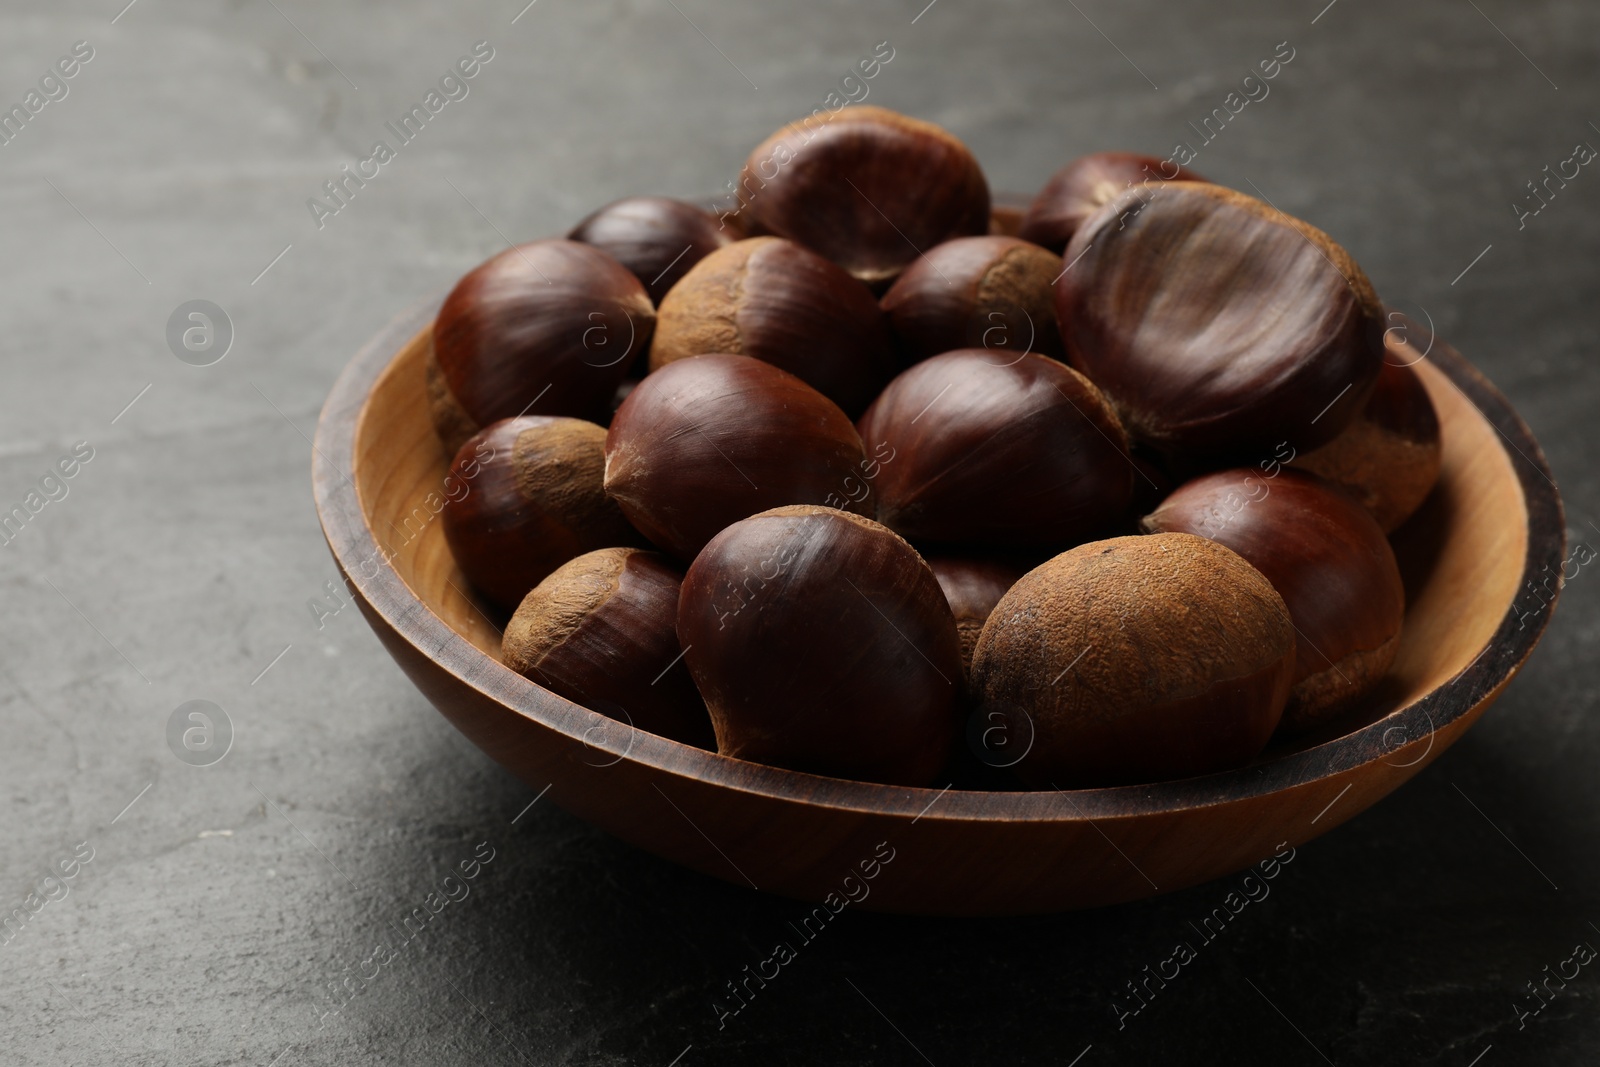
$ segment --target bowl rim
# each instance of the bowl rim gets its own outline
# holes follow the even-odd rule
[[[1073,822],[1163,815],[1254,799],[1338,776],[1427,742],[1425,753],[1399,767],[1423,764],[1432,753],[1435,734],[1493,700],[1523,665],[1551,619],[1557,597],[1537,598],[1538,608],[1518,615],[1520,593],[1537,574],[1562,567],[1566,542],[1564,507],[1542,450],[1508,400],[1458,352],[1437,338],[1426,356],[1498,432],[1523,494],[1528,524],[1527,548],[1516,595],[1482,651],[1466,667],[1422,697],[1355,731],[1239,768],[1190,778],[1145,784],[1068,790],[992,791],[900,786],[841,779],[742,761],[631,728],[624,744],[605,727],[615,721],[561,697],[510,670],[448,625],[402,579],[373,535],[350,475],[362,416],[373,387],[406,345],[431,323],[445,294],[440,292],[397,315],[360,349],[338,376],[319,417],[311,458],[315,503],[324,534],[341,573],[386,625],[422,655],[485,698],[595,751],[643,765],[658,776],[758,795],[772,801],[817,806],[853,813],[942,821]],[[376,558],[380,564],[372,578],[362,577],[357,567]],[[1385,741],[1398,729],[1403,740],[1398,746]]]

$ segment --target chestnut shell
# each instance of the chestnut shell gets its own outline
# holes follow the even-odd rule
[[[1386,359],[1365,408],[1340,435],[1327,444],[1292,461],[1293,466],[1310,471],[1343,488],[1359,499],[1386,533],[1394,531],[1422,505],[1439,477],[1442,460],[1440,428],[1434,407],[1420,378],[1410,365],[1393,363]]]
[[[444,301],[433,327],[434,352],[443,385],[465,415],[480,427],[501,419],[530,413],[604,420],[612,397],[634,358],[648,346],[656,313],[644,286],[620,263],[594,246],[555,238],[520,245],[496,255],[462,277]]]
[[[1382,308],[1367,278],[1347,253],[1321,231],[1242,194],[1202,182],[1169,182],[1138,187],[1115,198],[1081,226],[1063,255],[1069,266],[1056,286],[1057,308],[1070,361],[1106,393],[1132,436],[1164,454],[1217,465],[1256,461],[1284,441],[1303,453],[1337,436],[1363,406],[1382,364]]]
[[[747,355],[712,354],[676,361],[646,377],[623,401],[606,436],[604,486],[633,524],[655,544],[687,561],[724,527],[757,512],[785,504],[835,503],[871,514],[871,496],[864,491],[851,498],[867,464],[860,439],[848,418],[829,400],[795,376]]]
[[[979,634],[995,606],[1009,589],[1026,573],[1025,569],[997,560],[943,556],[932,556],[926,560],[945,595],[956,622],[964,668],[969,671],[973,653]]]
[[[942,544],[1066,546],[1100,531],[1123,514],[1131,497],[1134,472],[1117,418],[1093,384],[1068,366],[1032,353],[1012,358],[1002,351],[971,349],[942,354],[914,365],[893,380],[857,424],[864,444],[882,463],[873,485],[880,521],[910,539]]]
[[[1028,747],[1014,768],[1019,777],[1037,787],[1067,788],[1157,781],[1207,773],[1246,763],[1265,746],[1277,725],[1291,684],[1295,650],[1294,631],[1283,600],[1266,579],[1235,552],[1206,539],[1182,533],[1119,537],[1081,545],[1050,560],[1021,578],[995,607],[978,640],[972,670],[974,693],[984,718],[1006,723],[1008,743]]]
[[[663,299],[649,359],[653,373],[677,360],[708,353],[736,353],[762,360],[801,378],[854,417],[863,410],[894,372],[893,342],[886,322],[872,294],[838,267],[797,243],[773,237],[755,237],[734,243],[704,257]]]
[[[705,255],[732,242],[738,236],[705,210],[685,202],[664,197],[640,196],[622,199],[602,207],[579,222],[567,235],[568,239],[592,245],[611,255],[639,279],[655,304]]]
[[[1338,715],[1379,681],[1394,659],[1405,612],[1404,589],[1394,553],[1380,526],[1356,500],[1314,475],[1286,467],[1270,478],[1253,469],[1222,470],[1187,483],[1168,496],[1140,525],[1148,532],[1187,532],[1212,539],[1238,553],[1266,576],[1286,602],[1297,632],[1294,686],[1283,720],[1284,733],[1300,733]]]
[[[866,518],[824,507],[795,506],[772,509],[729,526],[708,544],[687,571],[679,604],[678,633],[689,668],[710,711],[721,754],[826,775],[904,785],[927,785],[949,757],[963,685],[960,646],[952,613],[930,568],[910,545],[886,528]]]
[[[568,560],[593,549],[641,543],[641,538],[603,489],[605,428],[579,419],[537,416],[498,420],[465,442],[452,463],[451,475],[467,487],[465,494],[448,502],[442,513],[443,529],[458,567],[478,591],[506,611],[514,610],[532,588]]]
[[[1073,160],[1054,173],[1032,201],[1019,226],[1018,236],[1060,254],[1084,221],[1131,186],[1151,181],[1205,181],[1198,175],[1172,163],[1175,174],[1166,174],[1168,161],[1156,157],[1121,151],[1091,153]]]
[[[990,193],[977,159],[963,143],[941,127],[876,106],[852,106],[827,116],[810,116],[779,129],[752,152],[738,179],[741,210],[749,215],[754,230],[789,238],[820,253],[869,285],[886,284],[925,250],[954,237],[986,234],[990,224]]]
[[[902,362],[910,364],[947,351],[966,348],[982,348],[1017,353],[1029,351],[1064,360],[1064,350],[1055,316],[1053,283],[1062,271],[1061,257],[1027,241],[1003,235],[956,238],[936,246],[906,268],[882,298],[881,305],[896,339]]]
[[[621,547],[596,550],[568,561],[531,590],[505,628],[502,657],[506,665],[555,693],[635,727],[706,749],[713,745],[710,719],[688,672],[678,662],[681,652],[676,633],[676,619],[682,574],[656,553],[634,548]]]

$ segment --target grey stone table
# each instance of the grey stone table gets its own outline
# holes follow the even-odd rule
[[[719,1023],[713,1004],[802,909],[660,863],[542,802],[466,742],[412,689],[352,609],[319,619],[308,606],[335,575],[310,504],[308,441],[323,397],[347,358],[387,320],[505,244],[564,229],[593,206],[629,192],[713,195],[766,132],[821,103],[856,62],[887,40],[895,57],[870,84],[870,100],[942,122],[975,147],[997,189],[1030,190],[1066,158],[1093,149],[1198,147],[1194,168],[1322,225],[1352,250],[1389,301],[1430,320],[1504,389],[1541,439],[1564,492],[1573,541],[1600,545],[1596,346],[1600,173],[1590,167],[1537,201],[1527,186],[1600,137],[1600,9],[1578,1],[1147,3],[937,0],[740,4],[697,0],[416,2],[6,0],[0,20],[0,105],[24,107],[0,146],[0,509],[38,507],[0,549],[0,914],[22,909],[0,946],[0,1061],[9,1064],[1053,1064],[1592,1064],[1600,1055],[1600,968],[1587,966],[1541,1001],[1528,992],[1600,933],[1600,823],[1595,802],[1600,577],[1577,571],[1546,640],[1504,698],[1462,742],[1393,798],[1298,852],[1271,887],[1140,1011],[1119,1017],[1128,982],[1157,965],[1231,887],[1224,882],[1097,913],[1000,921],[937,921],[845,913],[743,1010]],[[325,190],[481,40],[493,58],[335,214],[307,206]],[[231,747],[209,767],[180,762],[167,736],[176,709],[198,699],[224,709]],[[1294,58],[1207,144],[1192,128],[1279,47]],[[224,312],[180,323],[169,346],[169,317],[195,299]],[[430,922],[402,943],[395,924],[421,906]]]

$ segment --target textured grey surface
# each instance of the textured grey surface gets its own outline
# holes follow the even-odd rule
[[[1526,987],[1600,934],[1600,835],[1593,787],[1600,578],[1580,570],[1530,665],[1478,727],[1401,793],[1299,852],[1262,903],[1251,906],[1121,1030],[1111,1001],[1225,896],[1227,881],[1099,913],[1010,921],[917,921],[847,913],[721,1030],[712,1007],[727,981],[768,954],[800,907],[689,874],[626,847],[563,813],[526,790],[456,734],[408,684],[352,609],[317,624],[306,604],[334,574],[309,500],[307,435],[342,363],[387,319],[503,245],[563,229],[594,206],[625,193],[713,194],[767,131],[814,106],[882,39],[896,48],[869,99],[945,124],[975,147],[997,189],[1029,190],[1071,155],[1115,146],[1164,153],[1284,40],[1296,57],[1192,165],[1313,220],[1349,246],[1389,301],[1425,314],[1506,392],[1542,441],[1566,497],[1572,538],[1600,545],[1594,416],[1600,172],[1588,166],[1521,230],[1510,204],[1581,140],[1600,145],[1600,11],[1578,0],[1454,2],[970,3],[536,2],[473,3],[139,0],[112,22],[124,0],[6,3],[0,16],[0,100],[9,108],[79,39],[96,55],[0,154],[0,504],[9,509],[80,439],[95,456],[0,554],[0,911],[32,916],[0,949],[0,1060],[8,1064],[749,1063],[1589,1064],[1600,1055],[1600,971],[1587,966],[1534,1017]],[[496,50],[478,78],[320,231],[304,203],[480,39]],[[236,329],[231,352],[212,367],[187,366],[167,351],[167,316],[191,298],[219,303]],[[172,710],[194,698],[220,704],[236,732],[230,752],[208,768],[180,763],[165,741]],[[494,856],[403,950],[394,926],[474,854]],[[27,894],[82,842],[94,856],[34,914]],[[337,1015],[327,987],[365,973]]]

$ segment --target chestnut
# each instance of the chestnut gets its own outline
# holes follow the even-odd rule
[[[934,247],[904,270],[880,301],[897,342],[902,362],[911,363],[948,351],[965,348],[1001,349],[1016,353],[1031,351],[1064,360],[1064,351],[1055,318],[1053,284],[1063,269],[1060,257],[1029,242],[1005,235],[956,238]]]
[[[690,671],[710,711],[720,754],[831,776],[913,786],[927,785],[944,764],[952,745],[962,687],[961,651],[955,621],[935,576],[917,552],[894,532],[864,517],[826,507],[802,505],[772,509],[732,524],[711,540],[687,570],[680,597],[677,630]]]
[[[1395,657],[1405,609],[1404,591],[1395,556],[1380,526],[1358,502],[1316,476],[1293,469],[1279,469],[1272,478],[1249,468],[1213,473],[1180,486],[1140,524],[1148,532],[1183,532],[1207,537],[1235,551],[1268,578],[1286,603],[1298,636],[1292,689],[1281,727],[1286,734],[1299,733],[1332,718],[1367,691],[1384,675]]]
[[[972,668],[973,687],[981,716],[1002,726],[1009,743],[1027,747],[1013,769],[1029,785],[1062,788],[1142,783],[1204,774],[1245,764],[1265,746],[1277,726],[1290,688],[1295,659],[1295,633],[1283,600],[1264,576],[1232,550],[1195,535],[1124,536],[1081,545],[1050,560],[1021,578],[995,606],[977,641]]]
[[[1437,415],[1421,379],[1409,364],[1395,364],[1386,359],[1365,407],[1339,436],[1320,448],[1295,458],[1290,465],[1313,472],[1351,492],[1372,514],[1386,534],[1396,529],[1423,503],[1437,481],[1442,461],[1440,430]]]
[[[711,748],[713,740],[709,716],[687,671],[677,662],[681,655],[675,628],[682,574],[656,553],[629,547],[613,547],[592,551],[568,561],[533,588],[515,611],[503,635],[502,660],[508,667],[563,697],[644,730],[699,747]]]
[[[894,372],[893,341],[873,295],[834,264],[793,242],[770,236],[739,241],[706,256],[663,298],[650,354],[650,370],[657,371],[676,360],[707,353],[736,353],[762,360],[798,376],[855,418]]]
[[[1017,236],[1060,254],[1085,220],[1107,203],[1133,186],[1162,181],[1205,181],[1200,176],[1166,160],[1151,156],[1110,150],[1079,157],[1055,172],[1032,201],[1020,224]],[[1165,173],[1169,166],[1175,171],[1171,174]]]
[[[438,371],[430,406],[442,439],[447,442],[469,423],[474,430],[498,420],[530,413],[603,420],[613,395],[635,357],[648,346],[656,314],[645,287],[618,261],[591,245],[556,239],[520,245],[504,251],[464,275],[444,301],[433,326],[433,351]]]
[[[597,548],[640,543],[641,538],[603,489],[605,428],[583,420],[561,417],[525,416],[497,421],[479,432],[463,445],[452,464],[451,474],[467,487],[464,494],[450,501],[442,511],[443,530],[456,562],[470,583],[496,605],[512,612],[534,586],[571,558]]]
[[[941,556],[933,556],[926,560],[941,588],[954,616],[961,647],[963,670],[969,671],[978,635],[994,607],[1004,595],[1024,574],[1026,570],[998,560]]]
[[[571,240],[588,244],[604,250],[636,276],[656,304],[702,257],[735,240],[734,234],[707,211],[693,205],[669,198],[640,196],[615,201],[581,220],[566,237]]]
[[[915,542],[1001,546],[1067,545],[1099,532],[1123,514],[1131,497],[1134,472],[1116,416],[1094,385],[1070,367],[1036,354],[1014,356],[978,348],[949,352],[915,364],[895,378],[857,424],[866,447],[884,458],[873,484],[878,520]]]
[[[752,230],[792,239],[830,259],[868,285],[883,286],[925,250],[954,237],[986,234],[990,224],[990,193],[977,159],[962,142],[941,127],[875,106],[853,106],[830,115],[814,115],[785,126],[766,139],[751,154],[739,177],[740,212],[748,215]]]
[[[855,428],[839,408],[800,379],[748,355],[712,354],[676,361],[647,376],[623,401],[605,438],[604,488],[635,526],[656,545],[688,561],[720,530],[738,520],[781,504],[840,502],[869,514],[873,505],[861,477],[870,467]]]
[[[1349,255],[1322,232],[1242,193],[1199,182],[1170,182],[1127,189],[1079,227],[1063,256],[1069,267],[1056,285],[1056,305],[1070,361],[1106,393],[1132,436],[1162,454],[1217,466],[1268,456],[1284,440],[1303,453],[1336,437],[1364,405],[1382,362],[1383,311],[1370,283]]]

